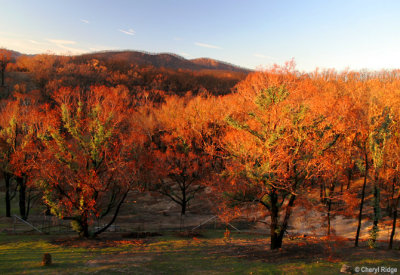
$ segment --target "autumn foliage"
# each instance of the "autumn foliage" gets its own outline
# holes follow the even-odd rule
[[[374,247],[379,233],[379,225],[383,218],[392,222],[391,245],[396,231],[397,211],[400,198],[399,155],[400,71],[360,73],[356,72],[315,71],[311,73],[299,73],[292,62],[249,74],[243,81],[243,75],[235,74],[181,71],[144,66],[138,67],[123,62],[85,57],[63,57],[40,55],[34,57],[20,57],[14,66],[22,74],[28,74],[29,82],[18,84],[11,95],[6,95],[0,106],[0,167],[6,180],[6,193],[13,181],[20,184],[20,202],[21,214],[30,210],[24,197],[28,189],[40,195],[42,203],[57,217],[70,220],[81,236],[96,235],[106,230],[115,220],[127,197],[142,192],[162,194],[180,206],[182,216],[190,210],[191,202],[199,198],[212,200],[214,209],[227,220],[244,214],[266,218],[269,229],[272,249],[280,248],[287,232],[296,206],[325,213],[324,227],[328,236],[336,233],[331,224],[331,218],[338,214],[357,219],[358,224],[355,237],[357,246],[363,219],[371,219],[370,247]],[[94,230],[94,221],[105,220],[105,226]],[[365,210],[368,206],[372,214],[367,216]]]
[[[39,111],[42,115],[40,121],[41,127],[37,135],[39,141],[32,150],[40,150],[39,156],[28,164],[31,182],[43,191],[44,203],[51,208],[52,213],[62,218],[72,219],[77,230],[84,236],[89,236],[88,226],[91,219],[102,218],[111,213],[116,216],[129,191],[139,188],[139,168],[142,161],[143,139],[139,130],[135,129],[134,114],[131,109],[132,103],[125,88],[118,87],[114,88],[92,87],[90,91],[84,93],[79,89],[71,89],[65,88],[56,92],[53,97],[54,105],[44,104]]]

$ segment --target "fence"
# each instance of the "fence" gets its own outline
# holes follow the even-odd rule
[[[29,218],[29,220],[24,220],[17,215],[13,215],[13,233],[17,234],[20,233],[39,233],[43,234],[58,233],[62,233],[73,232],[73,231],[68,221],[61,220],[56,217],[52,216],[34,216]]]
[[[120,217],[108,228],[106,232],[141,232],[148,231],[155,232],[189,230],[199,230],[222,229],[228,227],[232,230],[239,231],[247,230],[251,229],[254,224],[246,221],[242,221],[238,220],[227,223],[222,222],[217,216],[211,215],[189,215],[182,219],[179,214],[174,216],[164,217],[153,216],[148,218],[138,217]],[[31,217],[26,221],[15,215],[13,217],[13,231],[15,234],[22,233],[60,234],[76,232],[71,228],[71,220],[62,220],[54,216],[49,216],[43,215]],[[107,221],[98,220],[91,223],[91,230],[96,231],[104,227],[107,223]]]

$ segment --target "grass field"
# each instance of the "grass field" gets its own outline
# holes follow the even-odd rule
[[[12,235],[0,234],[0,274],[68,274],[72,273],[87,274],[95,273],[104,274],[118,274],[122,273],[137,274],[338,274],[343,263],[353,266],[366,266],[370,267],[387,266],[400,270],[400,250],[388,251],[384,249],[352,248],[350,244],[345,241],[331,241],[312,239],[306,239],[286,240],[283,248],[279,251],[269,251],[267,236],[262,235],[238,234],[232,233],[231,238],[227,240],[223,231],[208,231],[197,237],[181,237],[173,232],[166,233],[162,236],[143,239],[127,239],[115,234],[105,234],[100,239],[92,240],[83,240],[77,239],[73,236],[19,235]],[[53,260],[53,265],[46,267],[41,266],[42,253],[51,253]]]

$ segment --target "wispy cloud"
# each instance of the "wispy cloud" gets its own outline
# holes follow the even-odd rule
[[[130,35],[135,35],[135,31],[132,29],[125,30],[119,29],[119,31],[125,34]]]
[[[253,54],[254,58],[255,57],[266,59],[275,59],[273,57],[257,53]]]
[[[204,43],[196,42],[194,44],[200,47],[208,48],[217,49],[222,49],[221,47],[214,45]]]
[[[84,19],[80,19],[80,21],[86,24],[87,24],[91,23],[89,21]]]
[[[34,40],[28,40],[30,43],[38,45],[43,44],[39,42]]]
[[[120,50],[120,48],[112,46],[96,45],[91,45],[93,46],[89,47],[89,50],[93,52],[105,51],[110,50]]]
[[[174,40],[177,41],[181,41],[184,39],[180,37],[174,37]]]
[[[4,47],[18,51],[22,53],[29,54],[51,53],[52,54],[65,54],[69,55],[80,54],[90,51],[88,49],[81,47],[79,42],[69,40],[65,40],[49,38],[43,38],[37,37],[35,38],[31,37],[27,38],[26,36],[12,33],[13,34],[8,34],[0,31],[0,47]]]
[[[71,45],[76,44],[76,41],[66,40],[52,39],[48,39],[46,40],[54,44],[61,45]]]
[[[178,54],[182,55],[180,56],[187,57],[193,57],[189,54],[184,52],[182,52]]]
[[[58,47],[70,53],[74,54],[78,54],[87,52],[87,50],[70,47],[70,45],[74,45],[78,43],[76,41],[57,39],[45,39],[48,41]]]

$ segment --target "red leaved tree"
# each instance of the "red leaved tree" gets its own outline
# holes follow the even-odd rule
[[[96,235],[106,230],[115,220],[124,201],[131,190],[139,188],[141,165],[146,165],[142,160],[144,138],[135,127],[134,114],[130,98],[126,89],[121,87],[114,88],[94,87],[87,92],[82,92],[78,89],[61,89],[53,94],[54,106],[44,105],[41,115],[41,122],[44,128],[39,135],[41,142],[37,150],[41,151],[39,159],[32,163],[31,169],[35,171],[30,180],[44,191],[44,202],[51,208],[52,213],[63,219],[72,219],[73,227],[78,231],[80,236]],[[105,226],[91,233],[89,229],[92,221],[106,217],[110,212],[112,217]]]
[[[218,125],[217,120],[222,121],[222,116],[213,111],[219,102],[217,98],[211,97],[210,98],[197,96],[189,100],[184,98],[172,97],[167,98],[166,103],[162,105],[160,109],[155,111],[159,132],[159,141],[155,140],[154,156],[157,161],[154,167],[158,178],[156,182],[153,186],[153,189],[166,196],[179,205],[181,209],[181,215],[185,215],[187,210],[188,205],[195,197],[198,192],[204,188],[204,183],[210,178],[212,171],[216,170],[214,157],[209,153],[208,149],[212,144],[213,140],[218,134]]]
[[[37,140],[36,136],[39,125],[37,119],[38,115],[37,110],[38,98],[35,93],[27,94],[14,93],[12,98],[3,101],[0,110],[0,140],[2,140],[2,145],[0,149],[0,168],[4,174],[5,186],[6,217],[11,216],[10,198],[10,190],[11,180],[13,179],[17,182],[19,193],[19,206],[20,214],[23,219],[27,219],[31,203],[31,194],[32,188],[27,186],[27,179],[29,171],[27,167],[37,152],[33,152],[29,149],[32,145]]]
[[[299,77],[290,65],[289,66],[256,73],[251,75],[243,82],[238,85],[239,100],[241,101],[242,111],[233,113],[226,119],[231,128],[227,132],[221,144],[228,154],[223,175],[224,180],[217,187],[225,200],[233,207],[252,205],[257,205],[268,212],[270,217],[271,249],[279,249],[282,245],[282,241],[288,225],[296,197],[302,193],[310,181],[318,172],[318,159],[324,151],[335,143],[338,136],[330,130],[329,123],[319,111],[320,104],[315,97],[317,90],[313,85],[310,79]]]

